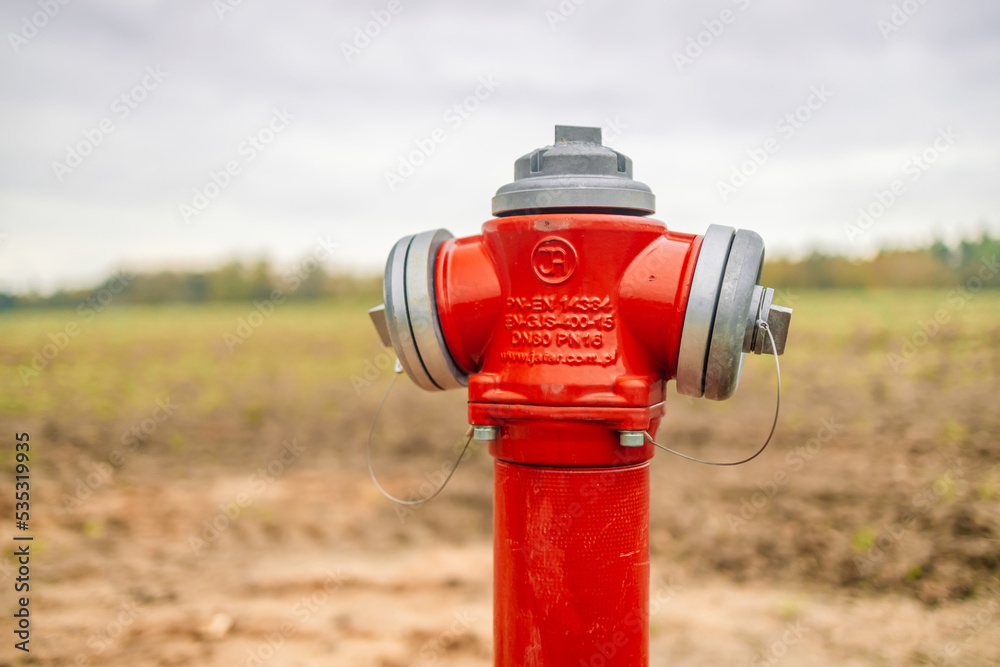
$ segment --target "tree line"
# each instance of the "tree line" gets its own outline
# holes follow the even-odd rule
[[[769,286],[809,288],[949,288],[964,284],[971,280],[980,280],[984,288],[1000,289],[1000,240],[985,233],[975,240],[964,240],[952,247],[939,240],[922,249],[884,249],[873,257],[861,260],[817,252],[798,260],[781,259],[764,263],[763,282]]]
[[[27,307],[75,307],[114,285],[114,302],[144,304],[231,302],[249,302],[271,298],[275,290],[289,300],[307,300],[352,298],[381,299],[381,276],[359,276],[346,272],[334,273],[312,260],[303,261],[287,269],[279,270],[266,260],[250,262],[231,261],[216,269],[197,271],[161,271],[148,273],[119,271],[92,289],[60,290],[50,295],[0,293],[0,309]]]
[[[75,307],[114,284],[115,302],[146,304],[226,302],[249,302],[269,298],[275,290],[290,300],[359,298],[376,304],[381,295],[381,276],[331,272],[321,264],[307,260],[281,271],[265,260],[248,262],[231,261],[216,269],[196,271],[162,271],[146,273],[117,273],[91,289],[61,290],[49,295],[0,293],[0,309],[40,307]],[[901,250],[883,250],[873,257],[859,260],[816,251],[799,260],[779,259],[765,262],[763,283],[775,287],[828,289],[839,288],[949,288],[979,279],[984,288],[1000,289],[1000,240],[985,233],[977,239],[963,241],[954,246],[938,241],[924,248]]]

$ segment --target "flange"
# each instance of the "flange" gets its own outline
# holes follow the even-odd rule
[[[705,372],[704,397],[714,400],[724,400],[732,396],[737,387],[745,355],[744,342],[751,312],[756,322],[757,309],[752,307],[754,289],[759,281],[763,264],[764,248],[763,240],[757,233],[747,230],[738,230],[733,236],[719,297]]]
[[[439,229],[405,237],[396,243],[389,255],[386,266],[383,284],[386,324],[393,348],[405,372],[417,385],[426,390],[443,390],[467,386],[468,377],[453,360],[445,342],[437,310],[434,279],[437,254],[442,244],[453,237],[447,230]]]
[[[764,248],[762,238],[754,232],[717,225],[710,225],[704,236],[691,284],[679,348],[676,382],[678,393],[717,400],[729,398],[737,388],[745,353],[755,346],[754,329],[763,294],[757,289],[762,267]]]
[[[731,227],[711,224],[704,235],[691,284],[679,348],[676,384],[678,393],[699,398],[704,395],[705,370],[719,295],[735,230]]]

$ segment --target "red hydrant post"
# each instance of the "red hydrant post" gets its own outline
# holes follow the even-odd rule
[[[674,232],[647,216],[654,211],[654,197],[648,186],[633,180],[631,159],[601,144],[600,128],[556,126],[554,145],[530,152],[515,162],[515,181],[499,189],[493,200],[494,218],[484,224],[480,235],[457,239],[443,229],[405,237],[394,246],[386,266],[383,305],[370,312],[385,342],[392,345],[405,372],[418,385],[430,391],[468,387],[468,417],[477,440],[487,441],[495,461],[494,520],[494,654],[497,667],[648,666],[649,522],[651,440],[663,415],[666,381],[675,379],[679,393],[721,400],[735,392],[745,353],[782,354],[792,310],[772,304],[773,290],[758,286],[764,251],[762,239],[752,232],[712,224],[704,236]],[[776,351],[759,323],[770,327]]]

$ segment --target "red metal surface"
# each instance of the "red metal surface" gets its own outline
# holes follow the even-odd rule
[[[437,306],[443,331],[453,358],[460,368],[470,374],[480,367],[483,353],[496,330],[496,320],[502,308],[502,298],[497,271],[486,254],[479,236],[448,240],[439,251],[436,267],[435,281]]]
[[[561,419],[556,413],[572,407],[585,408],[590,420],[605,423],[609,428],[644,429],[660,415],[666,380],[674,377],[683,315],[701,237],[668,231],[660,221],[634,216],[587,214],[551,214],[492,219],[483,225],[482,235],[449,241],[440,250],[437,261],[436,298],[446,344],[459,366],[469,373],[469,415],[471,423],[505,425],[515,421]]]
[[[498,426],[499,436],[489,448],[496,459],[494,620],[497,667],[647,666],[648,662],[648,461],[653,457],[653,446],[621,447],[618,430],[656,430],[663,412],[666,380],[675,377],[680,334],[689,290],[702,237],[671,232],[660,221],[634,216],[554,213],[487,220],[481,235],[448,241],[439,251],[436,268],[436,300],[445,340],[457,364],[469,375],[469,422]]]
[[[649,463],[611,468],[557,468],[520,465],[497,460],[495,464],[494,557],[494,637],[495,665],[503,667],[602,667],[607,665],[648,666],[649,514]]]
[[[612,410],[587,409],[583,407],[556,409],[546,406],[536,406],[532,412],[538,415],[550,415],[548,419],[538,416],[534,418],[505,420],[500,427],[500,437],[491,443],[490,452],[497,459],[534,465],[565,467],[588,467],[629,465],[643,462],[653,458],[654,447],[648,443],[642,447],[621,447],[617,430],[626,430],[620,425],[625,422],[603,421],[596,418]],[[647,428],[654,437],[660,420],[659,416],[648,419],[649,410],[635,410],[633,419],[635,427],[627,430],[643,430]],[[662,406],[658,406],[655,411],[662,412]]]

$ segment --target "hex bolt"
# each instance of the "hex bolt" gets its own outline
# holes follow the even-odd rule
[[[751,305],[747,321],[742,349],[744,353],[779,355],[783,354],[791,317],[793,312],[791,308],[777,305],[772,303],[775,290],[756,285],[751,300]],[[773,350],[770,338],[764,334],[758,324],[759,320],[767,323],[773,337],[778,350]]]
[[[497,437],[497,427],[492,425],[473,425],[473,438],[478,441],[494,441]]]
[[[645,431],[637,430],[619,430],[620,445],[626,447],[642,447],[645,443],[646,438]]]
[[[783,354],[788,333],[792,312],[791,308],[776,305],[772,305],[768,313],[767,322],[777,345],[777,355]],[[773,354],[776,352],[772,348],[769,339],[764,341],[762,349],[764,354]]]

